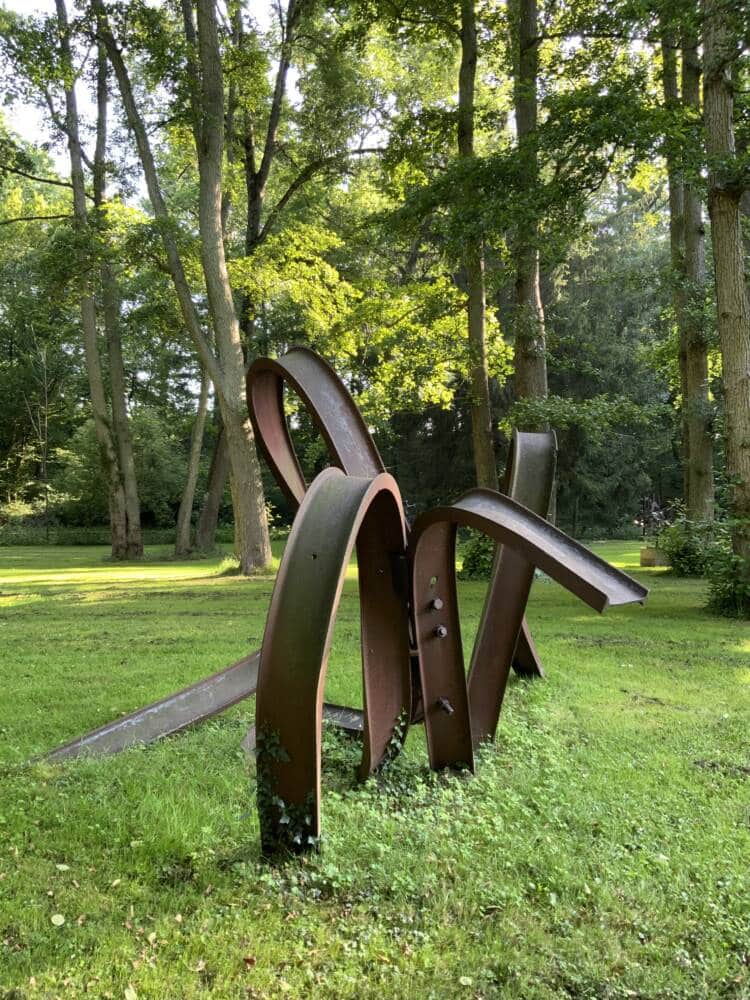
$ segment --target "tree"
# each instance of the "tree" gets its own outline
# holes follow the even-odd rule
[[[535,197],[539,187],[538,128],[538,77],[540,36],[536,0],[513,0],[514,77],[514,103],[516,122],[519,173],[531,196],[525,199],[525,217],[518,218],[513,250],[515,269],[515,287],[516,305],[513,324],[515,351],[515,390],[518,399],[544,399],[548,394],[544,310],[541,296],[539,250],[539,222]]]
[[[140,558],[143,554],[139,500],[130,423],[127,410],[120,316],[121,308],[120,293],[114,267],[107,249],[103,247],[100,270],[100,280],[103,320],[106,338],[109,369],[112,422],[112,433],[116,443],[124,503],[127,558]],[[104,49],[101,43],[97,49],[97,131],[93,170],[93,194],[100,234],[106,238],[107,220],[105,201],[107,177],[106,159],[107,147],[108,81],[108,66]]]
[[[726,471],[730,486],[734,524],[732,537],[734,554],[746,561],[746,572],[750,575],[750,301],[744,267],[740,202],[748,181],[748,166],[737,156],[734,134],[733,68],[741,51],[742,36],[738,13],[721,0],[705,0],[703,35],[704,59],[704,111],[709,172],[708,183],[708,203],[711,225],[717,305],[717,319],[723,366],[722,379],[724,388]]]
[[[210,381],[203,373],[197,410],[191,434],[187,475],[177,518],[175,549],[175,555],[182,558],[191,552],[191,522],[194,499],[198,477],[200,460],[207,410]]]
[[[227,440],[235,521],[235,546],[243,574],[265,567],[272,557],[258,460],[244,395],[245,364],[240,331],[227,269],[222,220],[222,190],[224,143],[224,83],[214,0],[198,0],[196,28],[192,7],[188,5],[185,20],[191,122],[199,169],[199,225],[201,240],[201,260],[216,347],[215,353],[198,314],[174,231],[174,223],[165,200],[144,119],[138,107],[124,57],[112,31],[104,5],[97,0],[98,28],[117,78],[128,124],[134,135],[154,215],[158,220],[170,274],[174,283],[183,318],[205,370],[216,388]]]
[[[681,28],[681,95],[679,82],[677,28],[668,23],[662,26],[662,73],[665,107],[669,115],[667,130],[673,129],[675,134],[666,136],[666,153],[669,182],[672,304],[678,333],[679,366],[681,386],[682,440],[684,471],[684,495],[686,516],[693,522],[713,517],[713,456],[712,411],[709,401],[708,364],[705,306],[705,257],[699,169],[701,160],[701,142],[695,130],[701,114],[700,88],[701,68],[693,30],[686,17]]]
[[[485,327],[486,298],[484,272],[484,235],[480,232],[467,237],[464,258],[467,294],[467,325],[470,362],[472,440],[477,483],[480,487],[498,489],[498,478],[493,443],[493,430],[490,404]],[[474,158],[474,121],[475,83],[478,53],[477,48],[477,30],[474,0],[461,0],[461,54],[459,78],[457,129],[459,158],[470,161]]]
[[[139,524],[135,547],[129,539],[126,495],[120,471],[119,458],[110,422],[98,343],[97,318],[93,281],[89,270],[80,259],[78,263],[78,280],[82,328],[94,423],[103,466],[109,486],[113,558],[125,558],[142,553]],[[65,132],[67,137],[71,168],[75,229],[84,247],[91,237],[86,200],[86,193],[75,84],[76,74],[72,58],[69,26],[65,0],[56,0],[56,9],[65,102]]]

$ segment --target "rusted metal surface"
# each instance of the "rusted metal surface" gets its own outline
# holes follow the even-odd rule
[[[543,676],[541,664],[523,613],[519,621],[513,613],[514,605],[520,602],[524,610],[533,580],[535,565],[517,548],[502,543],[498,547],[473,652],[469,675],[469,693],[473,698],[472,723],[474,744],[493,735],[497,724],[507,677],[508,648],[511,648],[510,662],[519,674],[527,676]],[[504,491],[507,496],[542,518],[547,517],[554,480],[556,460],[556,439],[553,432],[532,433],[514,431],[509,452]],[[503,621],[503,631],[499,636],[496,624]]]
[[[259,655],[258,651],[197,683],[96,729],[49,752],[46,757],[51,763],[86,755],[107,755],[116,753],[140,743],[149,743],[162,737],[176,733],[221,713],[254,693],[257,686]]]
[[[602,612],[608,605],[643,603],[648,590],[515,501],[489,490],[473,490],[450,507],[438,508],[417,519],[411,537],[412,589],[430,763],[433,768],[472,766],[468,745],[494,736],[510,667],[533,575],[535,565],[596,610]],[[455,573],[455,535],[460,524],[482,531],[503,545],[503,553],[513,554],[533,568],[531,573],[516,576],[514,588],[504,588],[495,580],[490,591],[499,599],[486,602],[475,644],[469,681],[466,685],[458,613]],[[438,591],[441,604],[440,616],[447,633],[439,634],[435,626],[434,596]],[[452,714],[443,710],[446,698],[455,707]]]
[[[557,444],[554,432],[520,432],[514,430],[511,440],[503,489],[505,494],[541,517],[546,517],[549,510],[555,476]],[[515,579],[521,584],[531,568],[517,554],[499,547],[496,557],[502,564],[493,568],[487,602],[499,608],[502,604],[503,594],[495,592],[496,585],[500,589],[513,589]],[[527,624],[524,617],[518,638],[512,664],[519,676],[544,677],[543,669]],[[475,669],[481,671],[482,655],[479,651]],[[485,642],[480,636],[479,646]]]
[[[263,848],[306,846],[320,835],[320,745],[324,685],[334,621],[348,564],[356,542],[360,590],[362,669],[364,696],[364,740],[360,775],[363,779],[381,763],[394,739],[402,739],[410,716],[411,692],[407,602],[392,569],[392,557],[404,553],[405,540],[401,499],[396,482],[386,473],[370,478],[350,477],[333,468],[319,474],[304,497],[287,543],[271,601],[261,653],[256,701],[258,800]]]
[[[553,434],[514,434],[503,495],[487,490],[472,490],[454,504],[419,516],[410,537],[397,484],[384,470],[380,455],[347,388],[324,361],[307,349],[294,349],[279,360],[262,359],[252,364],[247,377],[248,405],[260,448],[297,513],[274,588],[261,651],[189,687],[52,751],[47,758],[56,762],[85,754],[107,754],[183,730],[256,693],[256,724],[244,740],[246,748],[256,747],[258,771],[257,795],[264,849],[311,847],[320,835],[320,743],[323,718],[363,736],[362,779],[400,750],[409,723],[424,719],[431,767],[474,767],[475,745],[494,734],[511,665],[520,673],[541,674],[541,665],[524,614],[536,566],[594,608],[644,601],[647,590],[544,521],[554,477],[555,441]],[[323,691],[333,627],[349,559],[356,545],[361,613],[363,711],[323,704]],[[455,538],[459,524],[482,531],[499,543],[467,678],[464,668],[455,575]],[[307,487],[284,416],[284,384],[298,394],[326,442],[332,465]]]
[[[322,358],[306,348],[293,348],[279,360],[257,359],[247,373],[247,394],[249,411],[260,447],[280,486],[295,508],[303,501],[306,485],[293,446],[284,414],[283,401],[283,386],[286,382],[303,401],[326,443],[332,463],[347,474],[360,477],[373,477],[386,470],[376,446],[352,397],[335,372]]]
[[[412,554],[412,603],[421,679],[424,719],[431,768],[438,770],[448,766],[464,766],[473,771],[474,765],[467,686],[463,668],[463,657],[455,576],[455,541],[457,524],[446,518],[433,522],[427,531],[418,518],[410,539]]]
[[[293,506],[298,507],[304,497],[306,485],[293,448],[283,410],[283,387],[286,382],[302,399],[328,446],[332,462],[348,474],[372,477],[384,471],[382,460],[352,397],[336,374],[324,360],[306,348],[294,348],[280,360],[260,359],[251,366],[247,376],[248,406],[260,446],[282,489]],[[204,721],[255,694],[259,651],[198,683],[125,716],[51,751],[46,758],[56,762],[86,753],[94,755],[112,754],[139,743],[148,743]],[[348,717],[332,710],[328,713],[335,725],[343,721]]]
[[[260,651],[256,651],[248,656],[204,679],[175,693],[132,712],[57,747],[45,755],[46,760],[56,763],[82,756],[108,756],[139,744],[148,744],[195,726],[225,711],[247,698],[254,696],[256,691]],[[342,729],[354,733],[362,733],[363,717],[360,710],[324,703],[323,717]]]

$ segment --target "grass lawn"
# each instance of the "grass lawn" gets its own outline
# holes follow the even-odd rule
[[[539,581],[533,591],[529,619],[547,670],[547,681],[510,684],[496,744],[482,751],[475,779],[429,774],[422,729],[411,732],[406,752],[385,776],[357,787],[352,780],[357,746],[339,735],[326,736],[322,853],[275,868],[259,861],[253,767],[238,746],[252,716],[251,702],[189,733],[109,759],[24,766],[29,757],[220,668],[260,644],[273,579],[222,576],[220,561],[172,562],[155,549],[143,565],[113,565],[96,548],[0,549],[0,997],[227,998],[242,997],[423,998],[750,998],[750,626],[707,615],[702,583],[676,580],[662,570],[636,571],[637,542],[601,544],[598,552],[652,586],[649,604],[597,616],[550,582]],[[360,698],[356,583],[351,569],[338,621],[329,674],[328,697],[356,704]],[[471,642],[482,602],[482,585],[461,584],[465,642]]]

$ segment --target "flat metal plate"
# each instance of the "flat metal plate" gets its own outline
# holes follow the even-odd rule
[[[49,752],[45,758],[53,763],[85,755],[107,755],[116,753],[140,743],[150,743],[159,738],[179,732],[216,715],[255,693],[257,686],[259,655],[257,651],[193,685],[100,727]]]

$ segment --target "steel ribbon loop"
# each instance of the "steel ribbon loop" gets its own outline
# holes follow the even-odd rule
[[[364,780],[393,750],[397,752],[405,735],[411,711],[411,684],[406,597],[393,570],[392,557],[401,553],[405,544],[402,503],[396,481],[385,472],[373,478],[350,477],[331,467],[316,477],[303,499],[288,540],[275,585],[261,650],[256,701],[258,801],[263,849],[271,851],[281,845],[301,849],[313,843],[320,834],[321,731],[325,677],[335,617],[350,556],[356,542],[359,567],[362,665],[364,696],[364,743],[360,777]]]

